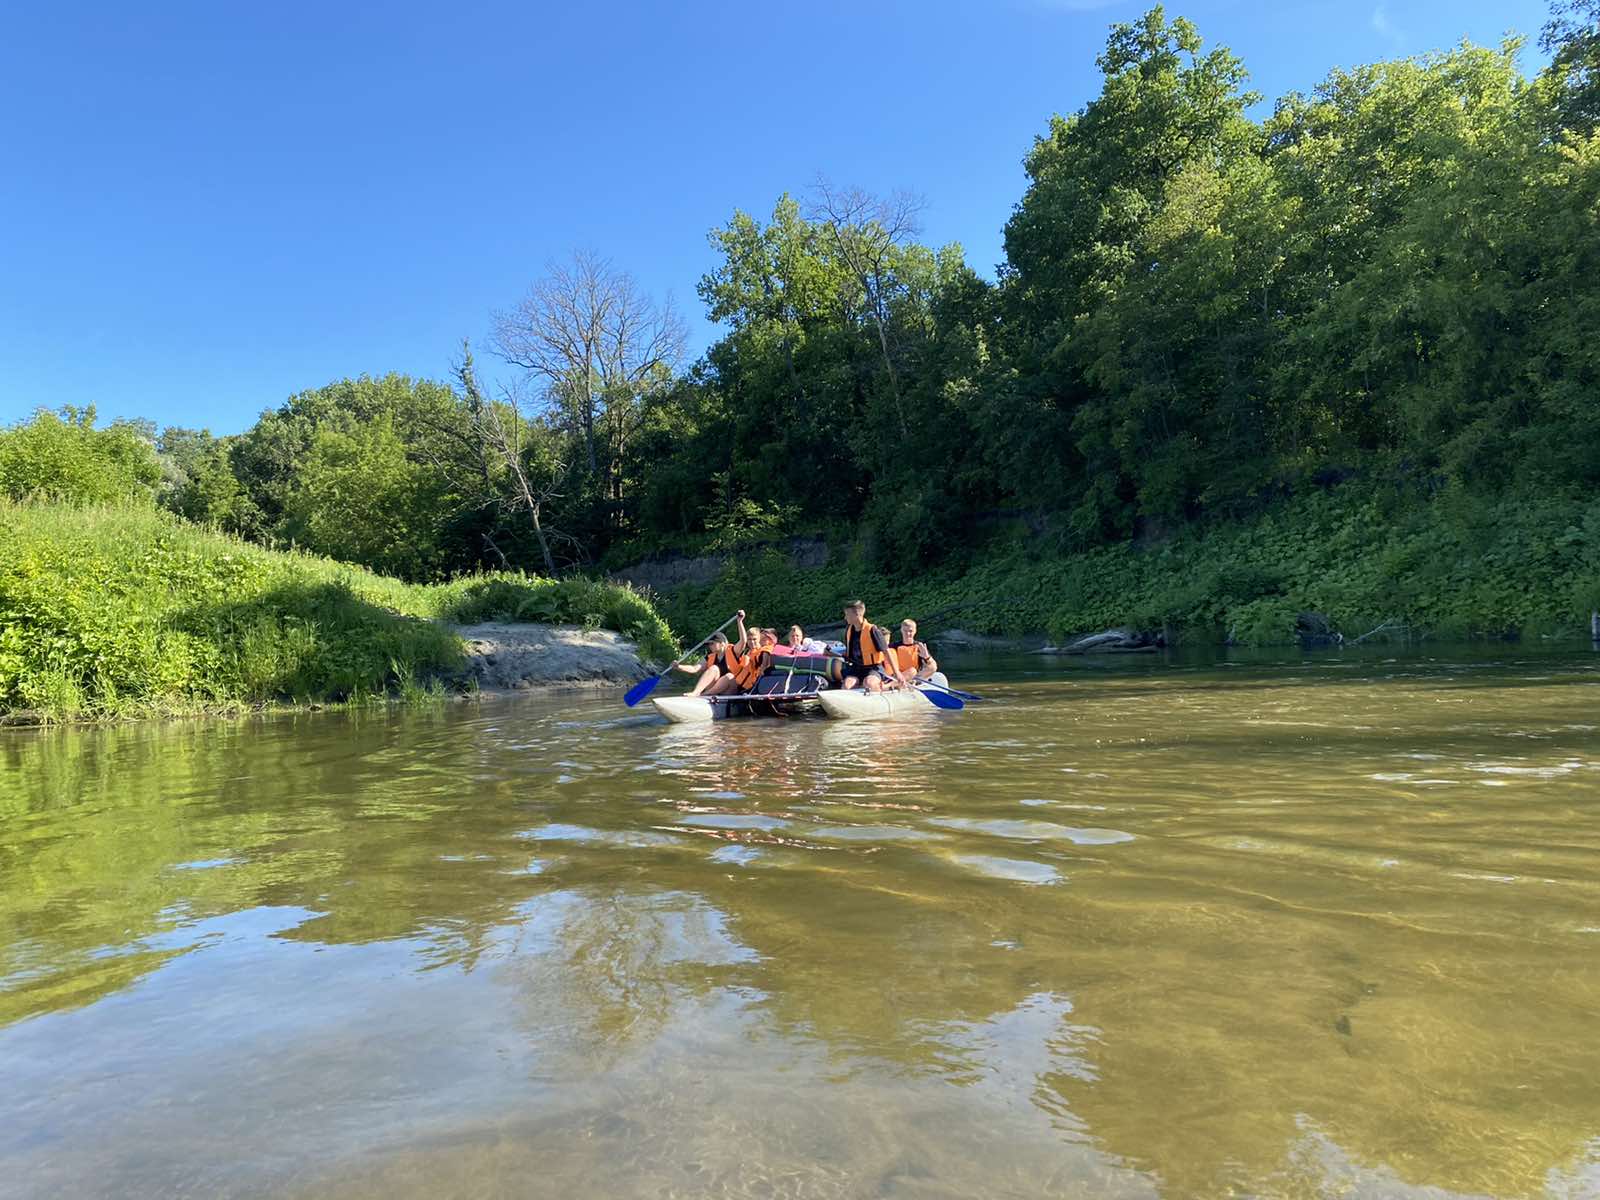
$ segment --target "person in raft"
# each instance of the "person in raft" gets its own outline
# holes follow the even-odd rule
[[[734,644],[720,631],[712,635],[708,643],[708,656],[702,665],[679,664],[678,669],[687,673],[699,673],[699,677],[689,695],[694,696],[713,696],[751,691],[770,660],[770,654],[761,647],[760,630],[752,637],[745,629],[745,612],[740,609],[736,616],[739,639]]]
[[[772,629],[752,631],[750,648],[747,653],[746,671],[740,678],[740,685],[737,690],[741,692],[753,692],[758,680],[772,665],[773,650],[777,643],[776,631]]]
[[[807,637],[800,625],[791,625],[782,642],[772,647],[772,653],[777,656],[787,656],[800,655],[809,656],[824,655],[828,652],[826,643]]]
[[[891,654],[887,631],[866,621],[865,603],[855,599],[844,607],[843,612],[846,624],[843,639],[845,649],[842,688],[846,690],[859,687],[870,692],[877,692],[892,684],[909,687],[909,679],[901,669],[895,656]]]
[[[926,680],[932,677],[939,667],[925,644],[916,639],[917,623],[908,617],[900,622],[900,641],[891,649],[897,664],[905,675],[915,680]]]
[[[806,636],[802,628],[798,625],[793,625],[788,629],[787,642],[792,648],[792,653],[811,656],[826,654],[828,648],[825,642]]]

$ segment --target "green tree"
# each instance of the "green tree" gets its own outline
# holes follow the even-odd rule
[[[1273,296],[1282,262],[1279,246],[1288,214],[1266,165],[1256,155],[1242,155],[1225,165],[1196,159],[1169,177],[1158,208],[1134,244],[1137,268],[1117,290],[1078,322],[1071,354],[1091,392],[1080,405],[1072,422],[1076,445],[1091,479],[1116,479],[1130,489],[1138,515],[1171,519],[1227,508],[1230,502],[1252,494],[1266,484],[1274,465],[1268,378],[1276,335]],[[1080,517],[1090,529],[1097,525],[1104,501],[1092,492]]]
[[[573,439],[575,470],[568,486],[568,512],[581,502],[591,510],[581,522],[597,540],[621,533],[626,509],[626,465],[645,398],[669,385],[683,355],[686,331],[671,302],[658,303],[640,289],[630,275],[594,253],[579,252],[566,264],[552,264],[514,309],[495,314],[494,348],[506,362],[521,369],[543,403],[545,416]]]
[[[261,522],[257,535],[268,541],[285,536],[284,523],[290,495],[320,431],[351,433],[368,422],[387,416],[394,431],[418,460],[432,451],[429,420],[455,402],[448,386],[392,374],[378,378],[346,379],[295,395],[278,408],[263,413],[255,425],[230,444],[229,451],[233,469]]]
[[[440,542],[440,516],[451,508],[444,480],[435,472],[411,460],[390,416],[385,414],[349,432],[325,428],[315,433],[310,452],[300,465],[287,502],[284,527],[289,536],[308,550],[411,580],[436,578],[445,558]]]
[[[152,502],[162,476],[155,450],[143,426],[119,422],[103,428],[95,427],[96,413],[93,405],[83,409],[66,406],[57,412],[41,408],[32,419],[0,430],[0,496],[12,499],[47,499],[77,503]]]
[[[1106,415],[1091,413],[1074,433],[1079,408],[1105,398],[1086,373],[1098,356],[1073,345],[1081,325],[1116,297],[1140,264],[1149,229],[1175,194],[1186,195],[1203,179],[1185,172],[1223,172],[1252,151],[1260,136],[1243,111],[1258,97],[1244,90],[1245,69],[1225,47],[1202,53],[1203,43],[1193,24],[1181,18],[1169,22],[1159,5],[1136,22],[1115,26],[1098,63],[1104,75],[1102,93],[1075,116],[1053,118],[1048,134],[1038,139],[1024,162],[1030,185],[1005,228],[1008,349],[1018,373],[1010,390],[1018,409],[1014,418],[1030,431],[1011,468],[1027,495],[1048,502],[1077,499],[1082,533],[1124,528],[1137,485],[1109,473],[1115,457],[1107,452]],[[1085,461],[1082,442],[1094,457]]]
[[[1593,134],[1600,125],[1600,0],[1553,0],[1551,18],[1542,31],[1539,45],[1552,56],[1546,75],[1554,86],[1551,109],[1558,126],[1583,135]]]
[[[209,431],[170,427],[161,432],[156,445],[167,477],[161,501],[171,510],[196,523],[214,526],[230,533],[247,534],[260,527],[260,516],[234,472],[230,451],[231,439],[217,439]]]

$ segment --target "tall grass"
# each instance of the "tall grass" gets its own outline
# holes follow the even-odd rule
[[[395,692],[415,700],[430,692],[429,679],[460,664],[461,639],[441,622],[491,619],[569,621],[604,625],[638,639],[647,656],[670,657],[670,632],[646,599],[628,589],[582,580],[551,581],[518,574],[470,578],[442,585],[412,585],[308,554],[263,549],[199,528],[150,507],[88,507],[0,502],[0,713],[25,709],[53,718],[237,708],[272,702],[347,701]]]

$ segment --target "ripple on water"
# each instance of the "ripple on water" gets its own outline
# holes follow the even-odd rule
[[[1036,885],[1058,884],[1064,877],[1052,866],[1027,860],[1018,860],[995,856],[972,854],[957,854],[950,856],[952,861],[977,873],[998,879]]]
[[[1581,769],[1585,764],[1580,761],[1573,760],[1550,766],[1517,766],[1500,764],[1470,765],[1468,769],[1476,772],[1488,774],[1540,778],[1555,778]]]
[[[809,831],[807,836],[822,839],[872,841],[929,840],[942,836],[930,831],[902,826],[876,824],[872,825],[837,825],[818,827]]]
[[[707,813],[692,813],[678,817],[679,823],[721,829],[753,829],[765,831],[772,831],[789,827],[790,822],[782,819],[761,814]]]
[[[177,871],[196,871],[209,870],[232,865],[239,863],[241,859],[228,857],[230,858],[205,859],[195,860],[175,864],[169,869]]]
[[[731,844],[719,848],[708,857],[714,862],[743,866],[748,865],[760,859],[760,851],[752,847],[736,844]]]
[[[1067,840],[1080,845],[1106,845],[1134,841],[1134,835],[1123,831],[1101,828],[1070,827],[1042,821],[1011,819],[982,819],[946,817],[930,819],[928,823],[945,828],[1019,840]]]
[[[520,838],[543,841],[571,841],[639,848],[676,844],[677,839],[668,834],[641,830],[627,831],[606,831],[572,824],[552,823],[519,833]]]

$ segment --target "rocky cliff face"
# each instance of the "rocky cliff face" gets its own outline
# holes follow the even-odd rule
[[[657,593],[664,593],[685,585],[701,585],[713,582],[730,561],[731,554],[724,552],[697,556],[671,555],[648,559],[625,567],[609,576],[612,581],[649,589]],[[794,568],[807,569],[825,566],[829,555],[827,543],[819,538],[796,537],[741,549],[740,554],[771,548],[787,556]]]

